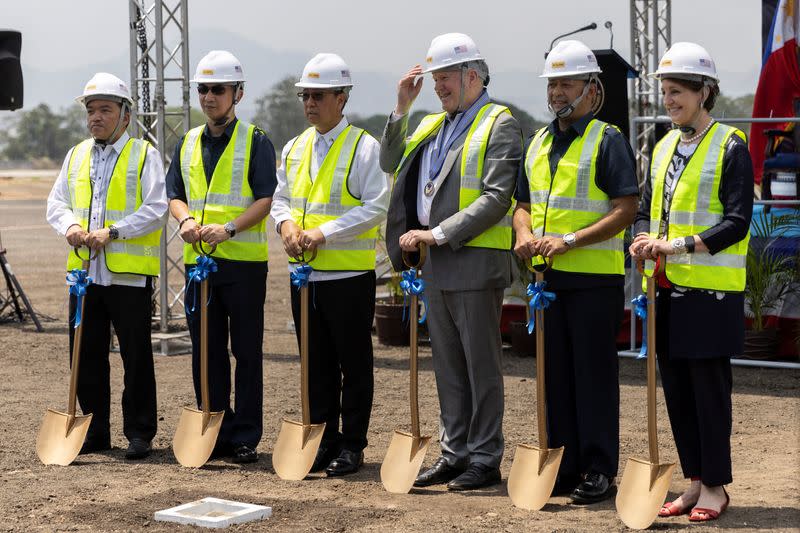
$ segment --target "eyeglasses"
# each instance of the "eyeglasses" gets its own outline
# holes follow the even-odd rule
[[[321,102],[327,94],[333,94],[335,95],[343,93],[345,91],[339,90],[331,92],[314,92],[316,93],[301,92],[297,93],[298,99],[302,102],[306,102],[310,99],[316,102]]]
[[[213,94],[218,96],[223,95],[226,91],[226,85],[218,85],[210,86],[203,84],[198,84],[197,90],[199,94],[204,95],[208,93],[209,91]]]

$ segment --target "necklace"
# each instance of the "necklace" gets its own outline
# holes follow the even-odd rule
[[[712,116],[707,126],[699,133],[687,139],[681,138],[681,142],[685,144],[691,144],[704,136],[709,130],[715,121]]]

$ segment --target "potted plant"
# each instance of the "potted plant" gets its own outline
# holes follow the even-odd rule
[[[749,319],[749,328],[745,330],[745,342],[744,357],[764,360],[775,355],[778,342],[777,329],[769,324],[766,317],[772,311],[777,311],[785,298],[789,295],[800,291],[800,274],[798,274],[798,257],[780,254],[776,249],[777,240],[790,229],[800,224],[800,214],[796,211],[791,214],[772,216],[767,213],[761,212],[754,216],[752,223],[752,239],[748,250],[746,262],[746,285],[744,293],[746,314]]]

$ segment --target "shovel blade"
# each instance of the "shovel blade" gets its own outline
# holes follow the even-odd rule
[[[48,409],[45,414],[37,439],[36,448],[37,455],[46,466],[52,464],[67,466],[76,458],[85,440],[89,427],[93,415],[75,415],[71,420],[68,414]]]
[[[517,446],[508,480],[508,493],[514,505],[523,509],[536,511],[542,508],[548,501],[553,490],[565,447],[550,449],[537,447],[525,444],[521,444]]]
[[[630,529],[646,529],[652,524],[664,502],[671,483],[675,463],[654,464],[643,459],[631,458],[627,461],[616,497],[616,506],[619,517]]]
[[[301,422],[283,419],[280,431],[272,454],[273,467],[277,475],[283,480],[302,480],[308,475],[315,459],[325,428],[325,423],[305,425]]]
[[[211,412],[205,419],[203,411],[195,409],[184,407],[173,439],[173,453],[180,464],[185,467],[197,468],[203,466],[208,460],[214,448],[221,428],[224,412]]]
[[[395,430],[381,467],[380,474],[383,485],[387,491],[391,493],[404,494],[410,491],[426,456],[431,437],[426,435],[415,438],[412,434]]]

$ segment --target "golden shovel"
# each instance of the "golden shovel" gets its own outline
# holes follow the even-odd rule
[[[659,463],[656,412],[656,344],[655,305],[656,297],[654,273],[651,277],[647,277],[647,400],[649,459],[629,458],[625,467],[616,498],[616,506],[619,517],[631,529],[646,529],[652,524],[664,502],[671,483],[675,463]]]
[[[78,325],[74,334],[71,367],[67,414],[51,409],[47,409],[37,437],[36,450],[38,456],[43,463],[47,465],[54,464],[66,466],[73,462],[79,453],[87,434],[92,417],[91,413],[87,415],[76,415],[76,400],[82,338],[83,320]],[[96,257],[97,253],[86,258],[80,256],[79,247],[74,247],[74,254],[82,260],[82,269],[88,274],[90,261]],[[85,297],[81,299],[80,316],[84,316]]]
[[[396,429],[392,437],[380,470],[381,480],[386,490],[391,493],[405,494],[409,492],[418,474],[427,452],[431,437],[420,435],[418,395],[418,294],[411,292],[409,328],[410,332],[410,385],[411,433],[404,432]],[[419,274],[420,267],[424,264],[426,253],[426,246],[420,242],[419,261],[413,265],[404,251],[403,259],[407,267],[414,269],[415,277]]]
[[[173,453],[180,464],[185,467],[201,467],[207,462],[213,451],[220,431],[225,411],[210,412],[210,405],[208,375],[208,287],[209,281],[207,277],[201,281],[200,338],[200,370],[201,410],[188,407],[183,408],[176,431],[173,438]],[[199,255],[209,257],[214,251],[217,246],[212,245],[211,250],[206,253],[202,244],[193,243],[193,248]]]
[[[517,446],[507,484],[510,497],[515,506],[528,510],[539,510],[547,503],[553,490],[565,447],[547,449],[548,439],[546,412],[545,365],[544,310],[538,307],[535,311],[537,385],[537,422],[539,447],[523,443]],[[542,271],[536,270],[529,263],[528,268],[534,273],[536,283],[543,282],[544,271],[551,265],[546,262]]]
[[[301,422],[290,420],[283,418],[281,428],[273,452],[272,460],[275,471],[281,479],[290,480],[302,480],[308,475],[315,459],[325,428],[325,423],[311,424],[310,417],[308,382],[308,308],[309,302],[307,282],[300,286],[301,311],[300,338],[301,380],[301,400],[302,418]],[[307,267],[317,254],[315,249],[307,263],[302,256],[300,262],[301,267]]]

